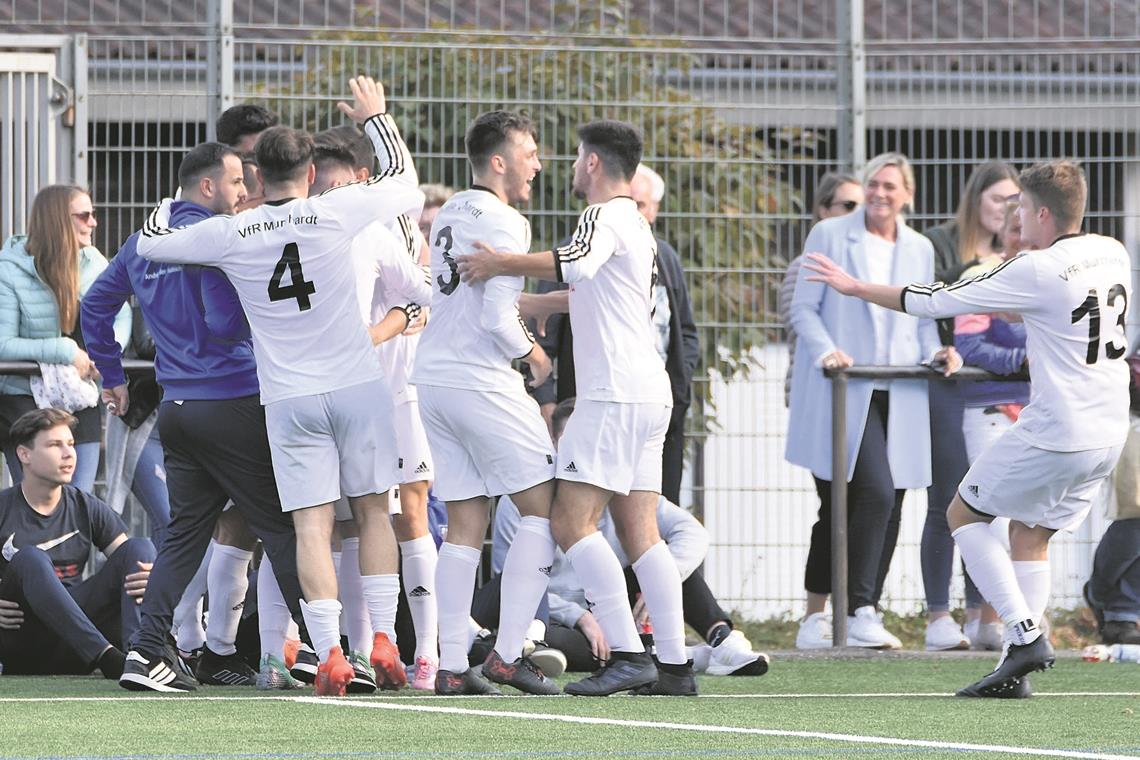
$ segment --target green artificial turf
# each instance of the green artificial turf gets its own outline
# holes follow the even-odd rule
[[[769,674],[758,678],[701,678],[701,699],[616,697],[603,699],[522,697],[441,699],[406,691],[393,697],[333,699],[334,704],[294,701],[295,694],[311,698],[311,691],[265,695],[249,689],[207,687],[187,697],[131,694],[100,678],[36,678],[0,676],[0,757],[197,758],[243,757],[252,760],[311,757],[477,758],[520,757],[864,757],[881,756],[935,758],[1040,756],[1034,748],[1140,756],[1140,666],[1088,663],[1063,658],[1055,670],[1032,677],[1038,697],[1019,701],[964,700],[951,697],[953,689],[976,679],[986,671],[992,660],[966,657],[929,658],[880,656],[848,660],[788,658],[776,660]],[[743,728],[839,734],[1030,748],[1024,754],[965,752],[959,749],[840,741],[821,737],[773,736],[731,732]],[[539,716],[599,718],[619,723],[603,725],[546,720]],[[719,727],[724,730],[704,732],[661,726],[666,723]],[[427,710],[356,708],[348,703]],[[493,712],[489,715],[449,714],[452,709]],[[64,697],[103,698],[96,701],[54,701]],[[1048,696],[1085,691],[1092,696]],[[836,696],[897,693],[902,696]],[[626,720],[654,725],[625,725]]]

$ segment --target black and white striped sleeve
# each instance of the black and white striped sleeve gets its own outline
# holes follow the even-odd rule
[[[948,285],[939,282],[927,285],[914,284],[904,287],[901,294],[902,311],[919,317],[940,318],[972,313],[1023,312],[1032,310],[1038,301],[1037,273],[1029,254],[1021,254],[980,275]]]
[[[588,207],[579,218],[578,225],[567,245],[554,249],[554,255],[557,278],[559,282],[573,282],[592,278],[614,253],[616,248],[616,238],[609,226],[601,217],[604,206],[600,204]]]
[[[188,226],[169,228],[170,199],[164,199],[157,208],[148,215],[137,241],[137,253],[147,259],[163,262],[219,266],[222,262],[232,218],[227,216],[215,216]]]

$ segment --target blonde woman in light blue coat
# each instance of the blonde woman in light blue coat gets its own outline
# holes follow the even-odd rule
[[[825,368],[865,365],[913,366],[925,361],[936,361],[955,371],[962,363],[953,350],[941,347],[935,323],[846,298],[806,279],[801,269],[789,313],[798,341],[792,375],[786,460],[812,471],[821,503],[805,574],[805,588],[813,602],[796,638],[798,648],[831,647],[830,622],[819,603],[830,593],[831,407],[831,381],[822,373]],[[925,488],[931,481],[930,436],[926,379],[885,381],[853,380],[848,383],[847,418],[849,597],[848,645],[878,648],[900,648],[900,641],[883,627],[877,607],[896,542],[903,494],[908,488]],[[913,202],[914,180],[909,161],[902,154],[890,153],[871,159],[863,175],[865,206],[848,216],[823,220],[810,231],[804,251],[822,253],[861,278],[888,285],[933,281],[934,257],[930,241],[906,225],[901,213]]]

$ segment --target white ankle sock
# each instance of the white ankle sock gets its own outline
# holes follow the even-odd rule
[[[653,627],[653,640],[659,662],[671,664],[682,664],[687,662],[684,640],[684,620],[682,602],[681,582],[677,566],[664,541],[660,541],[649,549],[632,565],[643,594]]]
[[[348,639],[350,650],[360,653],[366,658],[370,657],[372,646],[372,626],[364,597],[359,564],[359,537],[342,539],[342,555],[338,571],[338,584],[339,598],[343,608],[341,627]]]
[[[339,618],[341,610],[341,603],[334,599],[318,599],[310,602],[300,601],[304,619],[315,650],[321,663],[326,661],[329,653],[332,648],[340,646]]]
[[[994,608],[1007,626],[1007,635],[1015,644],[1028,644],[1039,636],[1031,610],[1018,584],[1011,560],[999,541],[986,523],[972,523],[959,528],[952,533],[969,573],[982,595]]]
[[[392,643],[396,643],[395,623],[400,587],[399,574],[383,574],[381,575],[370,575],[361,577],[363,593],[371,624],[372,633],[382,632],[386,634]]]
[[[219,655],[230,655],[236,652],[235,642],[248,585],[248,571],[253,552],[217,543],[208,568],[207,581],[210,614],[207,629],[206,643],[210,650]]]
[[[270,560],[266,554],[263,558],[258,571],[257,588],[258,621],[261,651],[262,656],[268,654],[284,661],[284,645],[291,620],[291,616],[275,577]]]
[[[577,542],[565,553],[580,581],[592,606],[591,611],[602,629],[611,650],[632,653],[644,652],[644,648],[639,638],[633,618],[622,568],[613,551],[600,532],[594,532]]]
[[[212,556],[215,542],[211,540],[199,566],[183,593],[173,613],[172,630],[178,649],[184,652],[190,652],[203,646],[206,640],[206,633],[203,624],[203,597],[206,591],[207,583],[206,579],[210,560]]]
[[[1015,576],[1018,584],[1029,608],[1031,620],[1040,625],[1047,607],[1051,590],[1051,572],[1048,560],[1036,561],[1022,561],[1014,560],[1012,564]]]
[[[416,639],[415,657],[427,656],[435,659],[438,655],[438,621],[435,576],[438,554],[434,541],[430,535],[399,543],[402,557],[401,568],[407,600],[414,627]]]
[[[456,673],[466,672],[468,666],[468,622],[470,616],[475,576],[481,558],[478,549],[444,542],[439,551],[436,572],[437,605],[439,622],[440,668]]]
[[[508,664],[521,657],[524,638],[543,595],[547,588],[554,555],[554,543],[551,536],[549,519],[533,516],[523,516],[520,521],[516,535],[507,552],[502,573],[502,588],[510,592],[501,594],[499,626],[495,649]]]

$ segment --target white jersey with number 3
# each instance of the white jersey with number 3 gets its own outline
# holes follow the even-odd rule
[[[369,118],[364,130],[372,138],[381,166],[377,175],[367,181],[337,187],[318,196],[266,204],[231,217],[213,217],[186,228],[166,229],[165,205],[149,217],[138,242],[139,255],[159,261],[217,266],[227,275],[238,294],[250,324],[263,404],[297,397],[321,394],[379,378],[381,370],[358,305],[356,272],[351,250],[354,237],[372,221],[389,222],[402,213],[418,214],[424,204],[409,153],[389,115]]]
[[[1063,237],[1046,250],[1024,252],[980,276],[950,285],[910,285],[902,291],[902,307],[909,314],[924,317],[943,317],[969,313],[1015,312],[1022,315],[1026,329],[1031,385],[1030,401],[1012,430],[1030,445],[1046,450],[1069,452],[1103,448],[1123,444],[1129,429],[1129,372],[1124,359],[1127,349],[1124,326],[1131,290],[1131,266],[1128,254],[1118,240],[1089,234]]]

